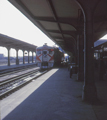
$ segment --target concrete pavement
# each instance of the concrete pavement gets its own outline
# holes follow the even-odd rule
[[[12,94],[1,101],[1,116],[2,120],[107,120],[107,106],[106,101],[102,103],[102,102],[95,105],[87,104],[89,103],[84,103],[82,100],[82,94],[83,82],[79,82],[69,77],[69,73],[67,69],[68,68],[62,68],[58,69],[56,68],[49,71],[49,72],[34,80],[29,84]],[[98,90],[104,89],[103,84],[101,89],[101,83],[96,83]],[[99,99],[102,94],[98,91]]]

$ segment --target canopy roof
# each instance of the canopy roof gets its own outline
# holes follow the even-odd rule
[[[90,11],[92,8],[93,12],[93,18],[94,27],[93,25],[94,41],[96,41],[97,40],[106,34],[107,30],[107,4],[106,0],[91,0],[93,1],[87,0],[8,0],[15,6],[25,15],[39,28],[53,41],[63,49],[67,52],[70,52],[75,53],[77,44],[77,35],[80,34],[84,34],[84,21],[85,23],[84,15],[86,10],[86,6],[90,6]]]
[[[0,46],[3,46],[9,48],[19,49],[24,50],[36,52],[36,48],[37,46],[24,42],[14,38],[12,38],[8,36],[1,34],[0,35]]]

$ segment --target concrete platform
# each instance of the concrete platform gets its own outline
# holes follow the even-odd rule
[[[29,65],[36,65],[36,63],[27,63],[25,64],[14,65],[6,66],[8,65],[2,66],[0,66],[0,70],[3,70],[13,68],[21,67]]]
[[[4,120],[107,120],[107,106],[106,101],[101,104],[92,105],[83,102],[81,97],[82,95],[83,82],[79,82],[69,77],[69,73],[67,69],[68,68],[62,68],[58,69],[56,68],[49,71],[49,72],[34,80],[29,84],[12,94],[1,101],[1,119]],[[101,86],[99,83],[96,83],[98,89],[99,99],[102,94],[99,92],[103,92],[105,91],[103,86],[103,82]]]

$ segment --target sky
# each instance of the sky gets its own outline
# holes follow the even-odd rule
[[[37,46],[41,46],[45,43],[48,43],[48,45],[52,46],[56,44],[51,40],[42,32],[29,20],[17,9],[8,1],[6,0],[0,0],[0,33],[6,35],[20,40]],[[0,53],[4,52],[3,51],[3,48],[0,47]]]
[[[100,39],[104,40],[102,39],[107,39],[107,35],[104,36]]]

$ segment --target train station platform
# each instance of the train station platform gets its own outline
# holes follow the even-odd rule
[[[24,87],[7,97],[2,100],[1,101],[1,120],[107,120],[107,97],[106,93],[107,87],[107,81],[100,81],[96,82],[96,84],[98,91],[98,95],[99,99],[103,102],[98,103],[94,105],[87,103],[83,102],[82,99],[82,93],[83,83],[69,77],[69,73],[67,68],[54,68],[38,78],[34,80],[30,83]]]
[[[4,66],[0,66],[0,70],[2,70],[14,68],[26,66],[32,65],[36,65],[36,63],[26,63],[24,64],[20,64],[18,65],[14,64],[9,66],[5,65]]]

